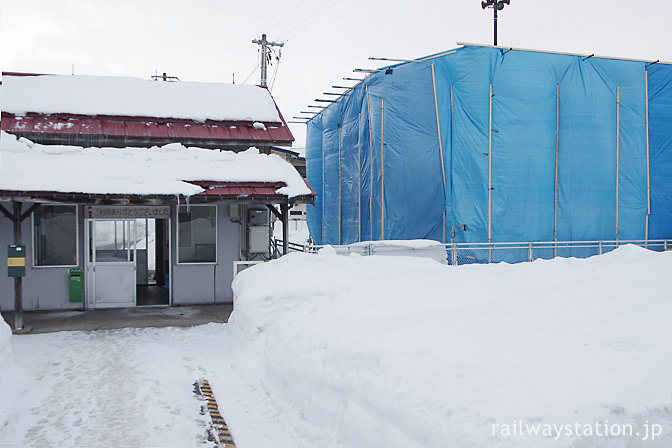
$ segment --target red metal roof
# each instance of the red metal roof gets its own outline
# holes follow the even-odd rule
[[[206,181],[190,182],[190,183],[198,185],[206,190],[199,195],[211,195],[235,197],[260,197],[283,196],[276,193],[276,190],[287,185],[283,182],[226,182]],[[311,187],[311,192],[310,196],[317,196]]]
[[[179,142],[189,146],[216,147],[239,147],[281,145],[290,146],[294,138],[278,108],[281,122],[263,122],[265,128],[253,126],[253,122],[245,121],[213,121],[199,122],[191,120],[151,117],[109,116],[101,115],[87,116],[62,113],[52,114],[27,113],[24,117],[5,112],[1,114],[0,129],[42,143],[81,144],[104,146],[148,146]],[[40,76],[37,74],[11,73],[12,76]]]
[[[67,114],[52,115],[48,116],[30,113],[23,117],[18,117],[3,111],[1,118],[0,128],[7,132],[23,136],[48,135],[65,137],[72,136],[99,136],[141,139],[149,144],[163,144],[169,141],[185,142],[191,145],[198,145],[199,141],[206,142],[210,147],[219,143],[226,145],[235,144],[247,144],[251,146],[258,144],[276,145],[281,144],[291,144],[294,139],[286,123],[265,123],[265,129],[255,128],[252,122],[219,122],[207,121],[203,123],[146,117],[116,117],[96,116],[92,117],[74,116]]]

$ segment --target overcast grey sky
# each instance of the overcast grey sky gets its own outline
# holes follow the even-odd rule
[[[456,41],[492,44],[492,10],[481,10],[480,0],[429,1],[363,0],[301,0],[241,2],[206,0],[0,0],[5,5],[0,62],[2,70],[70,74],[74,63],[75,74],[136,76],[146,78],[163,71],[187,81],[231,82],[233,72],[238,83],[248,77],[258,63],[258,46],[250,42],[265,32],[271,40],[286,42],[273,88],[273,94],[285,118],[289,120],[333,84],[343,84],[342,77],[353,76],[352,69],[377,67],[368,57],[414,58],[456,47]],[[669,21],[672,16],[672,2],[664,0],[511,0],[511,4],[499,14],[499,44],[507,46],[644,59],[672,61],[672,42]],[[291,125],[299,147],[305,140],[304,125]],[[258,69],[247,83],[259,83]],[[269,70],[269,80],[273,80],[276,65]]]

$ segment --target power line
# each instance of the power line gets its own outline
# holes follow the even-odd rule
[[[253,70],[243,82],[242,84],[245,84],[249,79],[256,71],[259,67],[260,66],[260,62],[259,61]]]
[[[281,50],[279,50],[278,54],[276,57],[276,65],[274,71],[273,78],[271,82],[271,85],[270,90],[272,93],[275,82],[276,81],[280,63],[281,59]],[[274,50],[273,53],[275,53]]]
[[[307,1],[308,0],[301,0],[298,4],[284,15],[269,28],[268,29],[269,32],[273,31],[273,30],[276,26],[280,24],[286,19],[295,11]]]
[[[302,19],[285,33],[284,42],[295,36],[309,26],[308,23],[318,19],[321,17],[332,8],[343,0],[338,0],[332,1],[328,0],[326,2],[309,14]]]

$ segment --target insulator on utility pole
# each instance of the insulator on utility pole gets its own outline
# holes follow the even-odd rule
[[[257,39],[251,41],[256,44],[261,45],[261,80],[260,85],[267,86],[267,67],[269,60],[270,56],[269,51],[269,47],[274,46],[283,47],[285,43],[272,42],[268,42],[266,34],[262,34],[261,40]]]

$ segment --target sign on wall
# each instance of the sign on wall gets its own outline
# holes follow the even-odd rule
[[[85,216],[90,219],[134,219],[138,218],[159,219],[170,218],[170,206],[85,206]]]
[[[25,246],[21,245],[8,245],[8,257],[7,261],[8,267],[8,277],[21,277],[25,276]]]

